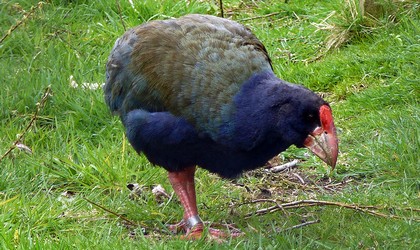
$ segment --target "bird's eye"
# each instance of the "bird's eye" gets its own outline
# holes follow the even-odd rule
[[[315,119],[315,115],[311,113],[306,115],[306,119],[309,121],[314,121]]]

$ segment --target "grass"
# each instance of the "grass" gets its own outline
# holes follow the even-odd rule
[[[0,43],[0,155],[7,151],[32,118],[45,88],[51,84],[52,92],[31,130],[26,133],[22,142],[32,150],[32,155],[17,149],[0,161],[0,245],[3,249],[113,249],[150,249],[197,248],[328,249],[352,248],[373,249],[419,249],[419,219],[420,195],[420,164],[418,154],[420,147],[420,79],[418,75],[420,51],[419,4],[414,1],[394,1],[388,14],[378,18],[376,28],[366,27],[357,18],[357,23],[339,16],[345,4],[341,1],[290,1],[286,4],[281,1],[224,1],[226,15],[249,26],[266,45],[273,60],[276,73],[284,79],[302,84],[325,95],[332,105],[340,138],[340,156],[336,171],[329,173],[318,159],[305,156],[305,150],[293,148],[282,154],[280,162],[297,158],[304,159],[297,173],[308,182],[303,186],[290,174],[269,175],[263,171],[250,172],[232,184],[200,169],[197,175],[198,202],[202,218],[215,222],[234,222],[246,233],[246,237],[228,240],[220,244],[205,240],[190,242],[165,234],[153,234],[149,229],[144,236],[141,227],[130,227],[113,215],[87,202],[84,197],[149,228],[164,230],[164,223],[177,221],[182,215],[179,204],[174,200],[161,204],[156,201],[148,188],[140,198],[132,199],[126,183],[139,183],[147,187],[160,183],[171,193],[165,171],[152,165],[142,156],[138,156],[124,138],[124,130],[118,118],[111,116],[104,103],[101,89],[92,90],[80,87],[84,83],[100,83],[104,81],[105,62],[115,39],[125,31],[115,1],[55,1],[46,2]],[[217,1],[135,1],[134,7],[127,1],[119,1],[122,20],[127,28],[149,20],[175,17],[190,13],[218,14]],[[284,200],[315,199],[386,207],[385,213],[405,217],[399,220],[374,216],[343,208],[322,206],[296,209],[286,214],[279,212],[245,219],[243,215],[261,208],[266,204],[256,203],[233,208],[228,205],[257,199],[262,190],[268,190],[271,199]],[[0,1],[0,36],[4,34],[36,4],[32,1]],[[326,20],[341,27],[353,27],[351,39],[332,49],[327,49],[330,33],[318,27],[333,11],[337,13]],[[319,223],[296,229],[278,232],[306,220],[320,219]],[[330,191],[323,188],[328,178],[334,183],[353,180]],[[70,76],[78,83],[77,89],[71,86]],[[399,208],[414,208],[418,211],[398,210]],[[254,18],[271,13],[277,14],[262,18]]]

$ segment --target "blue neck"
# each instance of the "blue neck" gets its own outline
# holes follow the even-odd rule
[[[233,101],[234,105],[234,111],[231,117],[228,117],[220,128],[218,138],[225,145],[246,150],[252,149],[269,134],[273,124],[273,116],[270,112],[270,108],[278,97],[281,85],[286,83],[276,77],[272,71],[268,71],[252,75],[243,85],[241,89],[235,96]]]

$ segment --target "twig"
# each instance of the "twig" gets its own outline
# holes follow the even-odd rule
[[[271,13],[264,15],[252,17],[242,19],[239,21],[247,21],[257,19],[264,18],[280,14],[280,12],[274,12],[272,13]]]
[[[298,174],[296,173],[291,173],[296,177],[297,177],[302,184],[305,184],[305,182],[302,177]]]
[[[330,191],[337,191],[333,188],[343,185],[345,185],[353,181],[353,179],[349,179],[338,183],[333,183],[329,182],[329,183],[323,186],[320,186],[323,188]]]
[[[347,184],[353,181],[353,179],[349,179],[338,183],[333,183],[325,185],[324,188],[331,188],[333,187]]]
[[[278,210],[282,210],[295,208],[299,208],[313,206],[336,206],[354,210],[372,215],[386,218],[399,219],[407,219],[407,218],[395,215],[384,214],[384,213],[374,211],[371,209],[385,209],[384,207],[366,206],[355,204],[349,204],[338,202],[325,201],[313,200],[301,200],[287,203],[277,204],[273,206],[252,212],[245,215],[245,218],[248,218],[254,215],[262,215],[273,212]],[[418,211],[418,208],[408,208],[410,209],[402,208],[396,208],[394,209],[403,210]],[[250,203],[264,202],[268,202],[272,203],[274,200],[259,200]],[[420,221],[420,217],[414,217],[413,220],[416,221]]]
[[[249,204],[258,203],[267,202],[274,203],[278,205],[278,202],[276,200],[272,199],[255,199],[257,200],[253,200],[245,202],[239,204],[233,205],[232,206],[240,207],[240,206]]]
[[[398,208],[396,209],[400,209],[408,211],[411,211],[420,212],[420,208],[414,208],[408,207],[406,208]]]
[[[17,139],[9,149],[4,153],[0,159],[0,162],[13,150],[17,147],[17,145],[21,143],[22,139],[25,135],[28,132],[35,122],[37,118],[39,113],[43,108],[46,102],[46,101],[51,94],[51,85],[49,85],[45,90],[43,96],[42,96],[40,101],[36,104],[37,108],[32,118],[29,123],[24,130],[18,137]]]
[[[302,60],[305,64],[307,64],[315,62],[319,60],[328,54],[326,53],[328,52],[323,51],[325,52],[322,52],[316,56],[312,58],[308,59]]]
[[[122,24],[123,25],[124,31],[126,31],[126,27],[122,17],[122,14],[119,0],[116,0],[116,4],[118,9],[118,13]]]
[[[130,220],[124,216],[117,213],[94,202],[84,197],[83,198],[83,199],[95,206],[96,206],[107,212],[112,214],[121,219],[125,221],[131,225],[134,226],[142,226]]]
[[[223,2],[223,1],[224,0],[219,0],[219,4],[220,12],[221,17],[224,18]]]
[[[286,178],[280,176],[282,182],[283,182],[289,185],[294,186],[300,189],[305,190],[310,189],[311,187],[307,185],[302,184],[298,182],[291,181]]]
[[[320,221],[318,218],[317,220],[311,221],[309,221],[296,225],[293,226],[285,229],[279,230],[278,233],[291,230],[303,227],[309,225],[319,223]]]
[[[294,167],[298,164],[298,160],[294,160],[288,163],[278,166],[273,167],[269,170],[273,173],[275,173],[283,171]]]
[[[281,204],[277,201],[273,199],[257,199],[252,201],[243,203],[238,205],[238,207],[242,205],[254,203],[265,202],[275,203],[273,204],[276,204],[269,208],[263,209],[262,210],[278,208],[282,210],[285,215],[286,215],[290,214],[283,208],[282,204]],[[245,215],[245,218],[247,218],[255,214],[253,213],[248,213],[250,214]],[[257,212],[261,210],[258,210],[258,211],[254,213],[259,213]]]
[[[39,8],[41,8],[44,3],[42,2],[37,2],[39,3],[35,6],[32,6],[29,12],[25,13],[22,18],[18,21],[17,21],[15,25],[11,26],[9,30],[3,36],[0,40],[0,44],[16,29],[21,25]]]

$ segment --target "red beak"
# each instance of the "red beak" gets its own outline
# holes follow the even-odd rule
[[[331,108],[327,105],[322,105],[319,111],[320,115],[320,120],[321,126],[314,129],[305,140],[304,145],[312,151],[316,155],[334,169],[337,161],[338,151],[338,141],[336,131],[333,120]]]

